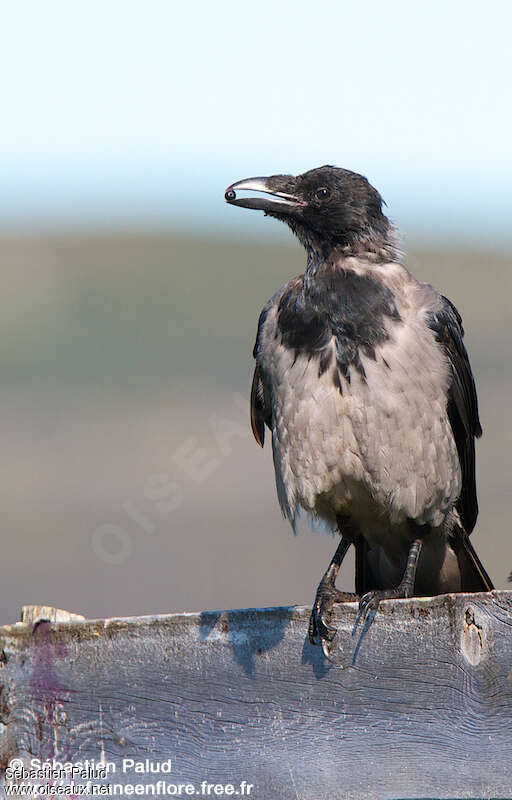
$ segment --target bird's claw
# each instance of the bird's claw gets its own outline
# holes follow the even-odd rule
[[[328,601],[326,595],[320,598],[318,591],[312,610],[309,622],[308,634],[310,643],[314,645],[318,644],[323,640],[332,641],[337,630],[329,624],[332,616],[333,603]]]
[[[321,581],[317,591],[310,618],[308,630],[309,640],[313,645],[321,644],[324,641],[332,641],[337,631],[337,629],[330,624],[335,603],[355,601],[356,596],[350,593],[341,592],[332,585],[332,583],[325,581]]]
[[[408,587],[402,587],[401,585],[393,589],[387,590],[373,590],[368,592],[362,596],[359,602],[359,610],[362,618],[366,619],[369,614],[373,611],[377,611],[381,601],[389,599],[403,599],[411,596]]]

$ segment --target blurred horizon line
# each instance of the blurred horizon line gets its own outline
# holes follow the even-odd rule
[[[89,238],[93,240],[122,239],[175,239],[206,243],[210,241],[227,245],[246,245],[250,247],[269,247],[282,246],[287,249],[302,248],[301,244],[285,226],[281,225],[281,229],[270,226],[268,233],[256,232],[246,225],[230,229],[226,226],[207,226],[198,231],[189,223],[173,224],[167,221],[147,221],[135,223],[130,220],[117,219],[113,222],[109,221],[100,222],[89,220],[32,224],[4,225],[0,218],[0,241],[21,240],[33,241],[55,239],[69,240]],[[494,237],[490,235],[481,237],[437,231],[427,235],[424,231],[412,231],[405,235],[399,230],[402,247],[405,254],[415,251],[432,251],[447,250],[455,253],[489,253],[496,256],[506,256],[512,252],[512,236]]]

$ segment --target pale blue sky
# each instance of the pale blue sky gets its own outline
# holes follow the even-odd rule
[[[511,4],[507,2],[363,2],[236,2],[229,0],[206,2],[35,0],[4,4],[2,11],[0,165],[0,227],[140,225],[151,228],[190,228],[196,219],[206,227],[237,234],[242,228],[260,236],[277,228],[260,216],[226,207],[221,196],[226,185],[244,176],[299,171],[330,162],[365,173],[387,199],[389,212],[409,237],[449,236],[458,239],[510,242],[512,105]]]

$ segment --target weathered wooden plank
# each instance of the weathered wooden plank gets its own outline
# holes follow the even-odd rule
[[[55,608],[50,606],[40,605],[27,605],[22,607],[21,616],[21,622],[34,624],[40,621],[59,622],[63,622],[85,620],[85,617],[82,615]]]
[[[341,608],[336,617],[338,632],[326,656],[307,642],[308,608],[298,607],[184,614],[140,618],[13,625],[0,629],[2,720],[0,750],[4,767],[14,756],[29,763],[31,757],[64,761],[107,760],[117,768],[99,783],[154,785],[163,778],[168,786],[191,783],[196,796],[228,796],[202,787],[202,783],[233,786],[234,792],[260,800],[325,800],[344,798],[487,798],[512,797],[512,592],[500,592],[383,602],[375,618],[362,627],[354,603]],[[171,773],[136,773],[132,766],[123,771],[123,759],[165,764],[171,759]],[[254,785],[249,795],[242,783]]]

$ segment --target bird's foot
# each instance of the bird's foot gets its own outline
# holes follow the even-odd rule
[[[371,611],[376,611],[381,601],[388,599],[403,599],[413,596],[416,571],[418,562],[422,548],[422,539],[418,538],[413,541],[410,547],[405,571],[402,579],[399,585],[395,588],[387,590],[374,590],[367,593],[360,600],[359,607],[362,618],[365,619]]]
[[[359,610],[363,618],[366,618],[371,611],[376,611],[378,608],[381,601],[389,599],[402,599],[412,596],[411,587],[400,584],[398,587],[387,590],[375,590],[367,592],[360,600],[359,605]]]
[[[345,602],[352,602],[357,601],[358,596],[353,593],[339,591],[334,585],[333,582],[323,579],[320,583],[318,587],[310,618],[308,632],[310,642],[314,645],[321,644],[323,640],[332,641],[336,633],[336,629],[331,626],[331,621],[334,605]]]

